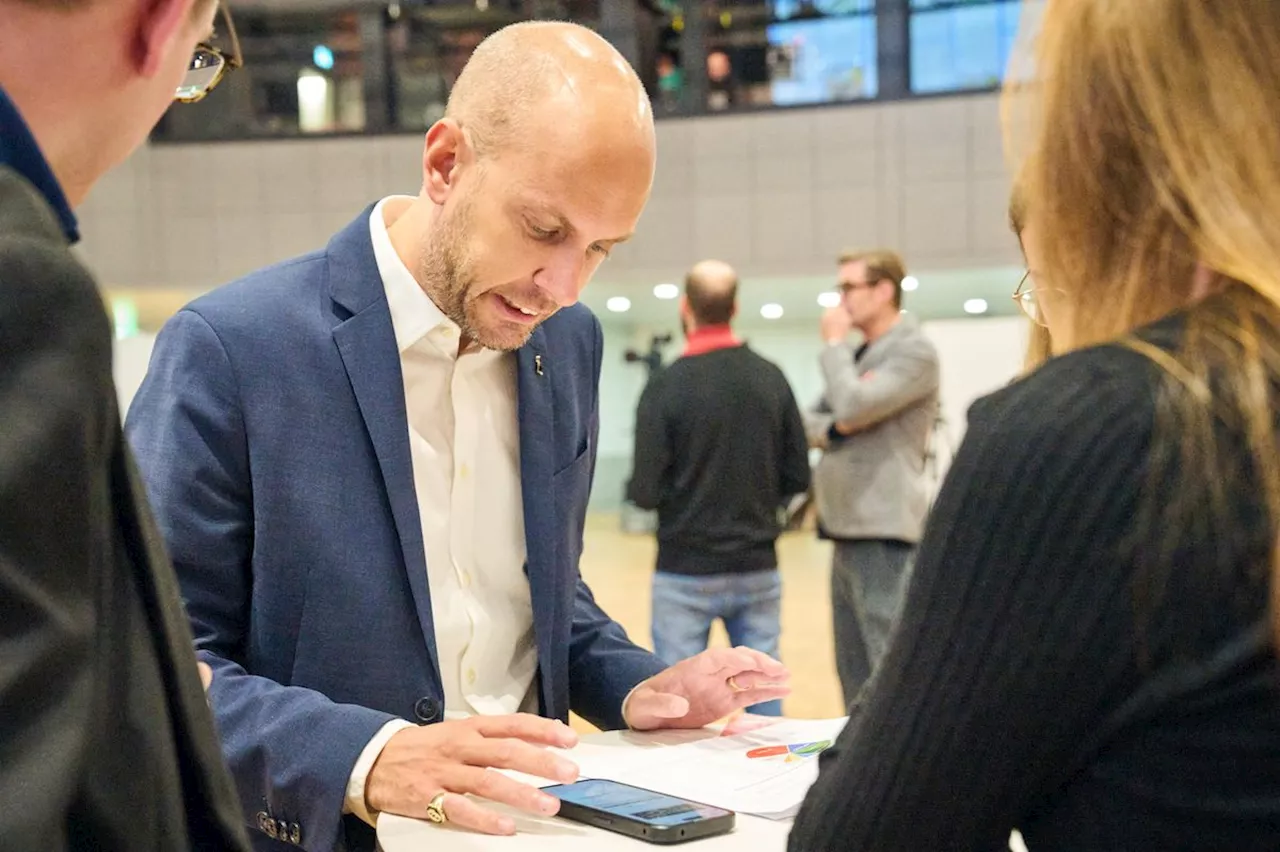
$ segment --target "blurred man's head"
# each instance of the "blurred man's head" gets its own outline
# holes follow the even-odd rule
[[[838,286],[842,299],[842,305],[850,316],[853,326],[864,332],[897,320],[902,303],[902,282],[906,274],[902,258],[894,252],[886,250],[845,253],[838,258]]]
[[[632,235],[649,196],[655,163],[655,137],[649,100],[633,70],[610,44],[588,29],[568,23],[531,22],[510,26],[489,37],[477,48],[453,88],[445,116],[425,136],[423,192],[408,219],[416,231],[416,276],[442,312],[461,327],[464,336],[494,350],[523,346],[535,327],[564,306],[572,305],[612,248]]]
[[[210,36],[217,8],[216,0],[0,0],[0,84],[19,108],[72,205],[78,204],[104,173],[124,160],[143,142],[171,103],[190,65],[196,45]]]
[[[685,278],[685,292],[680,304],[681,319],[686,335],[698,328],[728,324],[736,314],[738,279],[735,270],[726,263],[716,260],[704,260],[690,269]]]

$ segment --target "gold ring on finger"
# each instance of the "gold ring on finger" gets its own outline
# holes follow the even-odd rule
[[[447,795],[447,791],[442,791],[431,799],[426,808],[426,817],[428,821],[436,825],[442,825],[448,822],[448,817],[445,812],[444,805]]]

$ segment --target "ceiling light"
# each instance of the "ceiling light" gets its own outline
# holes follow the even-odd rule
[[[914,276],[907,275],[902,279],[902,289],[907,292],[912,292],[918,289],[919,285],[918,279]]]
[[[672,283],[663,283],[656,285],[653,289],[653,293],[656,298],[664,300],[671,300],[679,297],[679,289],[677,285]]]
[[[977,315],[986,313],[988,309],[988,304],[985,299],[975,298],[966,300],[963,306],[965,312],[972,315]]]
[[[779,304],[775,303],[767,303],[761,307],[760,312],[762,317],[766,319],[773,320],[781,318],[784,313],[783,307]]]
[[[840,294],[834,291],[828,291],[819,294],[817,300],[819,305],[825,308],[832,308],[836,307],[840,304],[841,300]]]
[[[610,311],[620,313],[628,311],[631,307],[631,303],[630,299],[624,296],[615,296],[609,298],[606,303],[606,308]]]

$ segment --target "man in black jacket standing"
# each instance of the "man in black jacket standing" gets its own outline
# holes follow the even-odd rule
[[[217,6],[212,0],[0,0],[0,850],[92,850],[96,852],[236,852],[247,848],[240,809],[220,755],[178,590],[123,438],[111,370],[113,334],[93,278],[70,252],[78,237],[74,208],[100,176],[133,152],[178,92],[194,98],[215,83],[225,60],[215,49],[195,46],[209,36]]]
[[[781,529],[779,508],[789,497],[806,491],[811,481],[804,425],[789,384],[777,366],[750,350],[734,334],[729,324],[736,312],[737,275],[726,263],[710,260],[695,265],[687,276],[680,311],[688,342],[682,357],[653,378],[642,395],[637,412],[634,462],[628,496],[638,507],[658,510],[658,558],[653,590],[652,630],[655,653],[671,664],[705,650],[711,626],[717,618],[723,620],[731,642],[778,658],[781,591],[775,544]],[[753,713],[780,715],[780,701],[753,706]]]

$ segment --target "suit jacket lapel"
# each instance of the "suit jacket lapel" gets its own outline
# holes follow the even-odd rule
[[[552,450],[554,435],[552,379],[546,361],[545,331],[540,328],[535,330],[528,343],[517,352],[517,376],[521,482],[527,556],[525,569],[530,585],[536,639],[542,678],[543,706],[550,712],[556,712],[551,706],[553,661],[552,650],[556,624],[564,617],[557,613],[561,579],[556,574],[556,510],[552,487],[554,456]]]
[[[399,352],[369,233],[370,208],[331,240],[328,249],[330,289],[334,302],[352,314],[334,328],[333,334],[375,453],[401,547],[402,556],[420,624],[431,657],[438,689],[440,685],[437,650],[420,517],[413,475],[403,383]]]

